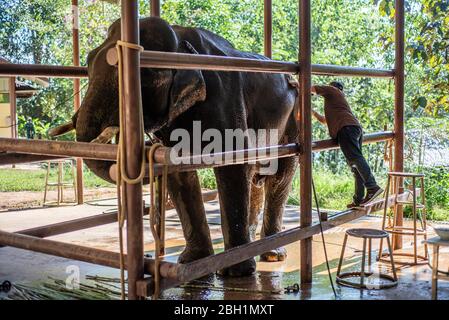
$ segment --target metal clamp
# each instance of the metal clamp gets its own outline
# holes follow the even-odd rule
[[[295,283],[295,284],[288,286],[285,288],[284,287],[285,293],[296,293],[300,291],[300,288],[298,283]]]
[[[11,289],[12,285],[11,282],[6,280],[6,281],[3,282],[0,286],[0,292],[3,292],[8,293]]]

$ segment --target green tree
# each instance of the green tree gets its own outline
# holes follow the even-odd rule
[[[413,74],[417,79],[419,84],[412,92],[412,105],[414,109],[422,108],[426,112],[436,116],[447,116],[449,109],[449,36],[449,15],[448,17],[449,3],[447,0],[410,0],[406,2],[406,48],[408,55],[408,65],[411,70],[413,67]],[[390,19],[394,19],[394,13],[393,0],[373,1],[379,4],[379,12],[384,16]],[[391,46],[393,42],[393,38],[385,38],[385,46]]]

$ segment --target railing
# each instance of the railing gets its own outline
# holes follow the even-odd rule
[[[292,62],[287,62],[272,60],[262,60],[219,56],[161,52],[153,51],[144,51],[141,55],[141,67],[148,68],[181,69],[195,69],[219,71],[230,71],[251,72],[295,74],[300,72],[299,64]],[[4,63],[0,65],[0,76],[32,76],[64,78],[86,78],[88,74],[86,67],[63,66],[49,65],[15,64]],[[390,78],[394,77],[394,70],[365,68],[319,64],[312,64],[312,74],[319,75],[360,77],[369,77]],[[107,55],[108,63],[115,66],[117,63],[117,56],[115,48],[110,50]]]

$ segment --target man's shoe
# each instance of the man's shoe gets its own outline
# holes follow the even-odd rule
[[[378,186],[374,188],[367,191],[367,195],[366,196],[362,201],[360,205],[363,206],[367,205],[368,204],[374,200],[381,194],[382,194],[384,190]]]
[[[353,209],[361,207],[360,206],[360,204],[357,204],[353,202],[347,205],[348,210],[349,209]]]

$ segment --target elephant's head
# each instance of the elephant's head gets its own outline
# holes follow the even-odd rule
[[[120,20],[116,20],[109,29],[107,38],[102,45],[88,54],[88,67],[89,85],[84,99],[79,110],[72,118],[72,124],[76,131],[76,140],[82,142],[109,142],[109,138],[117,132],[109,127],[119,127],[118,96],[118,79],[117,68],[108,64],[106,58],[108,51],[115,46],[121,35],[120,27]],[[206,96],[206,88],[202,72],[195,70],[141,69],[142,102],[144,115],[144,126],[146,132],[153,132],[168,124],[199,101],[204,101]],[[170,52],[197,53],[190,43],[179,39],[171,26],[161,19],[152,17],[140,20],[140,43],[146,50]],[[87,166],[97,175],[106,180],[111,181],[109,170],[112,162],[86,160]]]

